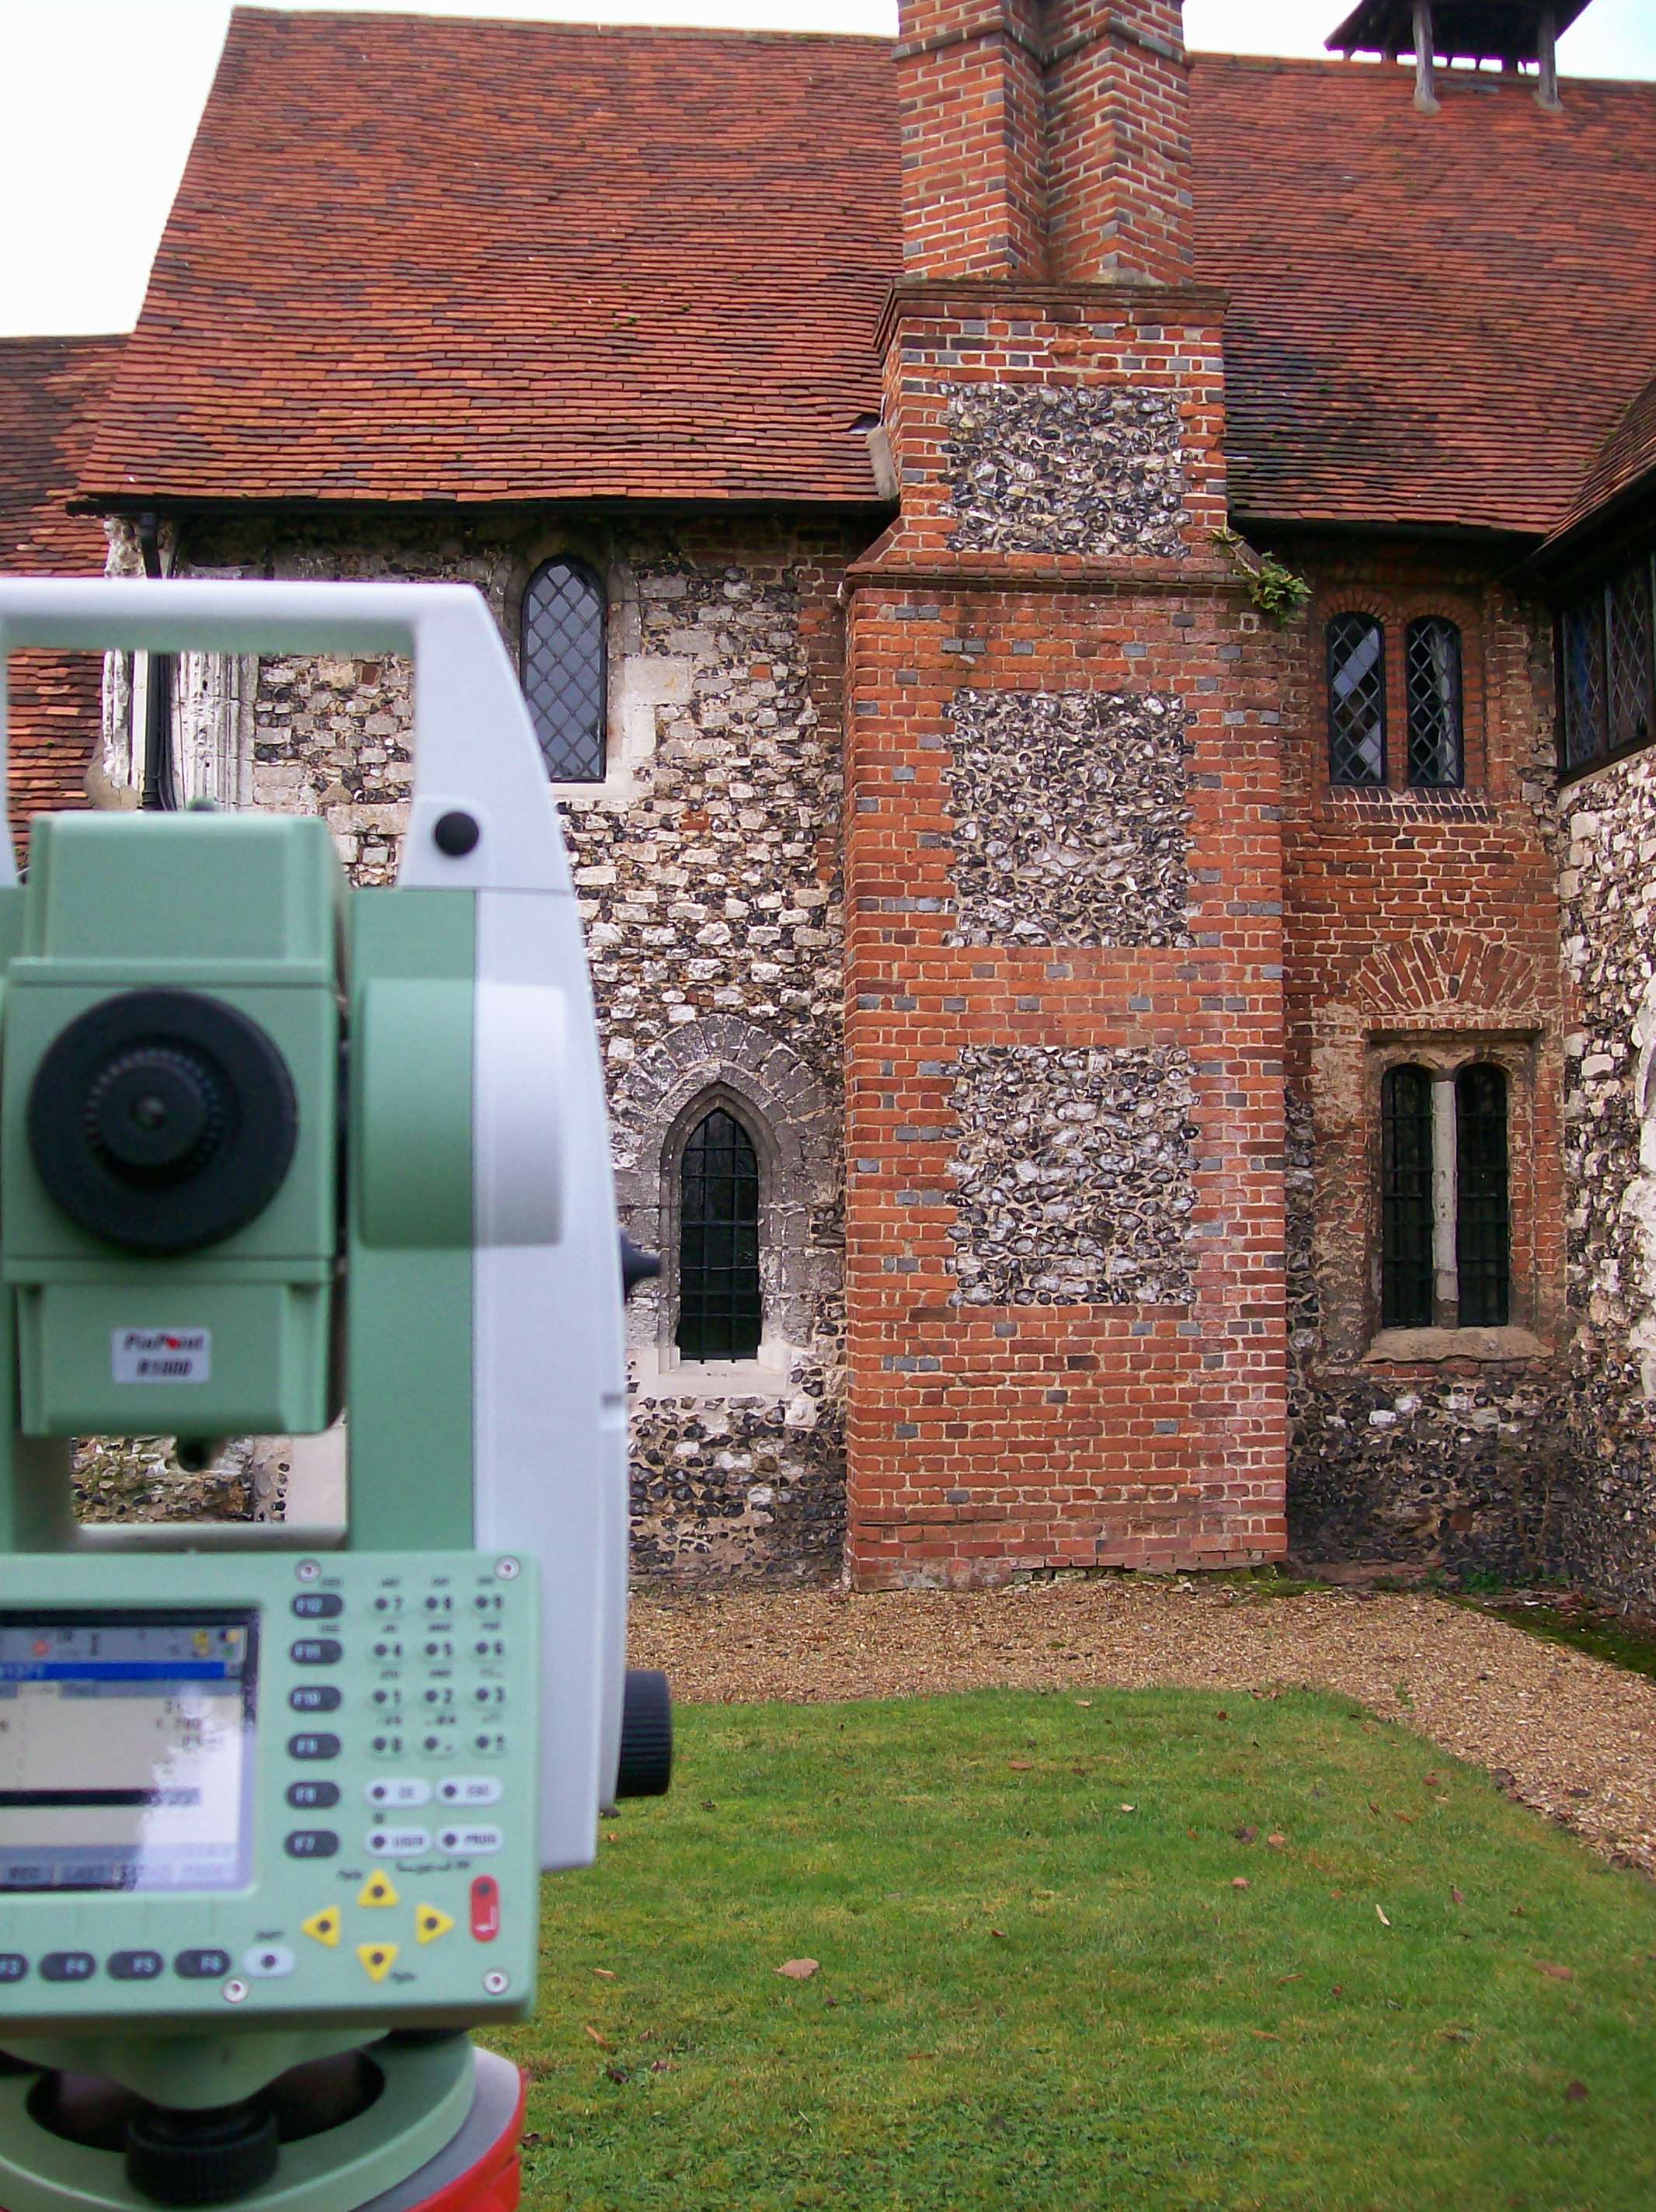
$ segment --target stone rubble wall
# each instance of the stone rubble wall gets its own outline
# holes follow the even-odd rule
[[[1172,694],[961,690],[951,706],[951,808],[955,848],[956,921],[943,939],[947,945],[1177,945],[1191,943],[1188,916],[1188,710]]]
[[[1123,386],[1010,386],[957,387],[947,399],[943,454],[957,525],[947,541],[951,550],[1045,553],[1097,558],[1129,555],[1172,560],[1181,553],[1186,512],[1178,399],[1172,392]]]
[[[951,1302],[978,1306],[1185,1305],[1195,1295],[1187,1240],[1192,1208],[1191,1147],[1196,1134],[1190,1054],[1179,1047],[1160,1046],[1068,1050],[1044,1047],[966,1048],[957,1057],[952,1102],[957,1121],[953,1274],[959,1286]]]
[[[377,521],[373,533],[234,521],[191,526],[179,574],[466,581],[481,591],[511,643],[522,587],[539,560],[568,550],[609,578],[612,781],[559,797],[584,927],[619,1139],[632,1149],[667,1139],[628,1092],[630,1070],[676,1036],[725,1018],[784,1047],[809,1074],[837,1127],[841,1080],[841,916],[837,854],[840,658],[837,577],[855,544],[835,531],[687,521],[603,537],[542,515],[532,525]],[[816,1165],[809,1204],[787,1214],[803,1246],[784,1371],[716,1396],[688,1370],[653,1374],[635,1398],[632,1430],[636,1558],[641,1571],[670,1576],[822,1576],[837,1571],[843,1510],[842,1170],[837,1144]],[[185,757],[222,752],[225,731],[246,726],[252,803],[326,819],[356,885],[392,882],[411,789],[411,668],[399,658],[281,657],[204,670],[183,688],[201,732],[180,732]],[[633,1344],[656,1352],[664,1317],[648,1291],[628,1318]],[[632,1234],[654,1247],[662,1222],[633,1217]],[[715,1034],[706,1079],[722,1075]]]
[[[1565,1150],[1569,1297],[1574,1331],[1570,1350],[1568,1431],[1580,1484],[1565,1541],[1571,1568],[1588,1586],[1648,1610],[1656,1607],[1656,1139],[1651,1069],[1656,1039],[1656,756],[1647,751],[1610,766],[1562,791],[1559,805],[1568,841],[1561,874],[1562,943],[1571,996],[1566,1054]]]

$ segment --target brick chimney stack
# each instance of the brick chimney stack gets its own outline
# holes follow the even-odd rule
[[[902,0],[898,46],[906,276],[947,279],[969,275],[1028,282],[1185,281],[1190,267],[1188,84],[1178,0]]]

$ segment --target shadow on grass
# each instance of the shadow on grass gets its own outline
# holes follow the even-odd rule
[[[857,2212],[968,2212],[968,2208],[1224,2208],[1224,2212],[1511,2207],[1647,2212],[1656,2198],[1648,2102],[1656,2072],[1656,1892],[1504,1800],[1485,1776],[1338,1698],[1062,1691],[846,1705],[688,1709],[674,1794],[609,1822],[595,1869],[546,1883],[540,2011],[496,2042],[532,2074],[524,2197],[533,2212],[831,2206]],[[802,1957],[819,1963],[799,1981],[776,1970]]]

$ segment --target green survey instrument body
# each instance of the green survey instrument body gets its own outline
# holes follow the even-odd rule
[[[587,1863],[618,1778],[624,1676],[625,1450],[618,1243],[600,1073],[583,950],[554,806],[511,668],[480,599],[460,587],[0,583],[0,659],[21,645],[414,653],[415,799],[397,887],[352,891],[320,820],[204,813],[48,816],[34,824],[27,884],[0,884],[0,2051],[59,2079],[104,2075],[162,2117],[259,2110],[264,2086],[332,2052],[369,2053],[379,2081],[334,2166],[296,2141],[259,2201],[336,2212],[397,2181],[430,2151],[434,2111],[465,2103],[458,2058],[441,2094],[407,2088],[443,2031],[522,2016],[534,2001],[540,1870]],[[346,1501],[332,1522],[82,1527],[72,1510],[71,1440],[98,1435],[342,1434]],[[9,2212],[167,2201],[173,2137],[121,2164],[63,2125],[0,2139],[0,2203]]]

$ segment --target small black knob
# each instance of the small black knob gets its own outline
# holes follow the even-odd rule
[[[259,2187],[276,2173],[280,2155],[277,2119],[267,2104],[255,2100],[204,2111],[184,2111],[143,2105],[132,2115],[128,2126],[125,2160],[126,2179],[135,2191],[166,2206],[191,2206],[223,2203]]]
[[[113,1056],[92,1078],[86,1101],[86,1137],[94,1152],[116,1176],[146,1183],[177,1182],[197,1171],[212,1155],[224,1133],[228,1111],[222,1076],[206,1055],[155,1042]]]
[[[452,810],[440,817],[433,829],[433,839],[438,849],[447,857],[460,858],[470,854],[478,844],[481,834],[480,826],[475,817],[463,810]]]
[[[623,1230],[620,1233],[620,1257],[624,1299],[629,1297],[639,1282],[658,1277],[662,1271],[660,1256],[642,1248]]]
[[[625,1675],[619,1759],[615,1790],[616,1800],[665,1795],[670,1785],[673,1754],[671,1703],[667,1676],[659,1670],[628,1669]]]

